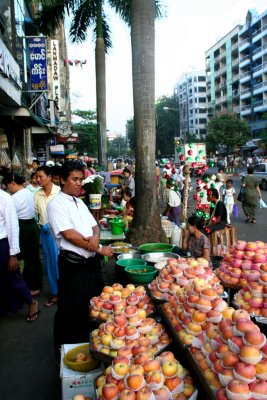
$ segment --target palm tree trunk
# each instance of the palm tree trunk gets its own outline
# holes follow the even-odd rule
[[[166,237],[162,229],[157,201],[155,158],[155,144],[156,140],[155,123],[155,29],[154,25],[155,15],[155,0],[131,0],[131,34],[132,56],[133,93],[134,109],[134,120],[136,140],[136,203],[135,214],[132,227],[128,236],[130,242],[137,245],[146,242],[151,242],[166,241]]]
[[[98,0],[97,25],[97,34],[95,52],[95,63],[96,85],[96,92],[97,114],[97,121],[98,143],[98,165],[107,167],[107,148],[106,125],[106,81],[105,58],[105,46],[103,37],[102,20],[102,0]]]

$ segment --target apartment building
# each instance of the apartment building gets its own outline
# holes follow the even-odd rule
[[[188,135],[193,136],[198,139],[204,139],[206,134],[207,115],[206,102],[206,78],[205,71],[200,71],[196,72],[191,72],[190,74],[186,74],[177,82],[176,91],[178,98],[180,122],[180,138],[185,142],[187,141]]]
[[[238,34],[242,27],[238,25],[221,39],[213,46],[205,52],[206,70],[208,116],[209,117],[226,113],[240,113],[239,102],[239,59]]]
[[[251,137],[256,138],[267,129],[267,41],[267,10],[260,15],[254,10],[249,10],[247,14],[246,21],[239,33],[239,76],[240,84],[240,114],[243,119],[247,121],[251,128]]]

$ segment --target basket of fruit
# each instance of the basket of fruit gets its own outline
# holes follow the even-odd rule
[[[67,352],[64,356],[64,362],[70,369],[81,372],[87,372],[94,369],[99,365],[99,361],[92,359],[90,355],[89,344],[85,344],[76,347]]]
[[[133,265],[125,268],[125,270],[128,280],[132,283],[149,283],[154,279],[158,272],[154,267],[146,265],[147,266]]]

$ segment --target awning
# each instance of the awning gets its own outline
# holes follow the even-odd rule
[[[0,110],[0,114],[1,126],[6,127],[4,126],[10,127],[10,124],[22,124],[28,127],[32,127],[32,133],[35,134],[49,134],[49,133],[54,135],[54,131],[49,127],[43,123],[42,119],[35,115],[32,111],[25,107],[8,107]]]

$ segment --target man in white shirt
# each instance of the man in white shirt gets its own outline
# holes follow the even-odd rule
[[[89,340],[89,316],[88,307],[91,297],[99,294],[103,287],[100,259],[98,254],[112,256],[113,252],[111,246],[102,247],[99,243],[99,237],[100,233],[97,223],[82,200],[75,197],[81,188],[84,177],[82,164],[76,161],[70,161],[63,164],[61,170],[61,183],[62,189],[49,204],[47,208],[47,216],[59,250],[59,255],[58,308],[55,315],[54,328],[54,338],[56,359],[59,360],[59,349],[61,344],[68,343],[74,343],[85,342]]]
[[[173,222],[177,225],[180,226],[181,220],[180,222],[181,210],[181,197],[179,191],[174,189],[175,181],[174,183],[173,179],[169,179],[168,181],[167,179],[166,186],[168,190],[169,188],[168,195],[168,201],[166,209],[164,212],[164,215],[168,216],[168,219]]]
[[[28,316],[26,319],[27,322],[33,322],[37,320],[39,314],[37,301],[33,299],[29,290],[21,276],[18,266],[17,256],[20,252],[19,241],[19,229],[18,220],[15,207],[11,197],[9,194],[0,189],[0,313],[7,311],[17,312],[26,302],[28,305]]]

